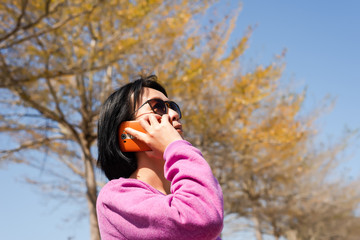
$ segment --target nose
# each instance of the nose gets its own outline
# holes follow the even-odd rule
[[[173,121],[179,121],[180,117],[178,113],[179,112],[177,112],[174,110],[170,108],[168,108],[168,114],[172,122]]]

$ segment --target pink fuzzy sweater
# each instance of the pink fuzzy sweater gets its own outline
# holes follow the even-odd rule
[[[102,188],[97,201],[97,211],[100,231],[102,240],[119,239],[187,239],[206,240],[219,238],[223,225],[223,195],[219,184],[213,175],[209,166],[202,156],[200,151],[183,139],[172,143],[168,146],[164,154],[165,163],[164,170],[165,176],[171,183],[171,194],[165,195],[144,182],[134,179],[126,179],[122,178],[110,181]]]

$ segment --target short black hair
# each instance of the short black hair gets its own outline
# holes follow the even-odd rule
[[[165,90],[157,81],[158,80],[156,75],[152,75],[148,76],[142,76],[141,78],[127,84],[113,92],[103,104],[100,113],[98,124],[98,137],[97,141],[98,147],[98,157],[97,161],[98,165],[104,172],[108,180],[117,179],[121,177],[128,178],[137,168],[137,160],[134,152],[122,152],[119,147],[118,128],[123,121],[129,121],[135,118],[134,113],[137,103],[140,99],[145,87],[154,89],[160,91],[167,97],[167,94]]]

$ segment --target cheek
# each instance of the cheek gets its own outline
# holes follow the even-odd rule
[[[153,113],[151,112],[141,112],[143,113],[139,113],[135,116],[135,120],[138,121],[143,120],[141,119],[147,120],[149,119],[149,115]]]

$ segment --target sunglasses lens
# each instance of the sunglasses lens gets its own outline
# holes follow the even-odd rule
[[[153,110],[156,114],[163,115],[167,113],[166,105],[165,102],[159,99],[153,99],[150,103]]]
[[[167,113],[167,107],[177,112],[179,116],[179,120],[181,117],[181,111],[178,105],[174,102],[170,101],[166,102],[160,99],[153,99],[149,101],[149,103],[152,109],[156,114],[163,115]]]
[[[169,108],[170,108],[178,113],[179,117],[179,119],[181,119],[181,115],[182,117],[180,107],[174,102],[170,101],[172,102],[169,102]]]

